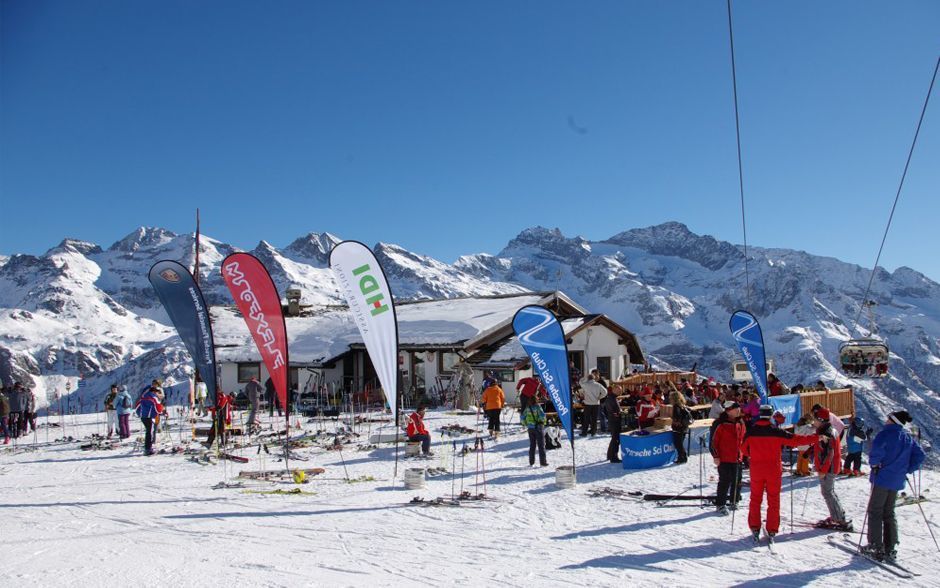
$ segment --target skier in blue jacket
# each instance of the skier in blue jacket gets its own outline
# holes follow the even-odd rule
[[[869,458],[871,474],[872,491],[867,510],[869,519],[868,544],[863,551],[876,559],[892,562],[896,559],[896,547],[898,543],[898,532],[895,514],[895,506],[898,492],[904,488],[907,475],[918,470],[925,459],[925,454],[923,450],[905,429],[905,425],[914,421],[908,411],[897,411],[889,415],[884,429],[874,438]]]
[[[859,416],[854,416],[851,420],[846,435],[846,448],[847,454],[843,466],[843,473],[849,476],[859,476],[863,474],[861,471],[861,460],[864,447],[864,442],[870,437],[871,429],[866,430],[863,418]]]

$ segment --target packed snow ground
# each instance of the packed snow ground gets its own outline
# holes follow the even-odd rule
[[[82,451],[76,443],[46,445],[47,429],[0,452],[0,577],[5,584],[39,586],[171,585],[292,586],[478,586],[490,583],[509,586],[583,585],[610,586],[637,581],[649,586],[813,585],[824,586],[893,585],[899,580],[871,564],[828,545],[825,532],[800,525],[790,531],[789,478],[784,479],[781,514],[784,521],[775,555],[750,543],[744,506],[733,521],[693,502],[657,507],[655,503],[589,496],[589,489],[607,486],[650,493],[698,493],[699,460],[654,470],[627,471],[604,460],[608,436],[577,439],[578,485],[568,490],[556,489],[554,467],[571,463],[568,446],[549,452],[550,468],[528,467],[526,435],[506,410],[504,435],[484,448],[486,494],[496,500],[455,507],[407,506],[412,497],[448,497],[462,488],[475,493],[484,490],[477,454],[458,455],[465,442],[472,449],[474,435],[441,437],[440,426],[457,423],[476,428],[476,417],[439,411],[427,414],[436,456],[430,460],[399,459],[398,479],[393,481],[394,451],[389,445],[359,451],[354,441],[341,452],[318,446],[295,451],[310,460],[291,462],[296,467],[324,467],[327,471],[299,487],[312,494],[286,495],[253,493],[297,484],[247,481],[244,488],[212,489],[218,482],[236,482],[238,470],[283,469],[283,463],[250,447],[236,452],[250,458],[248,465],[224,460],[215,465],[200,465],[177,453],[143,457],[133,442],[113,450]],[[902,539],[900,560],[923,574],[914,585],[940,585],[936,551],[917,505],[897,508]],[[797,479],[792,483],[796,522],[814,521],[828,515],[815,480]],[[836,488],[847,512],[860,526],[870,485],[865,478],[839,480]],[[406,490],[402,480],[405,467],[442,468],[449,473],[428,479],[426,490]],[[66,434],[77,438],[100,430],[94,414],[66,418]],[[303,422],[306,431],[337,431],[337,422]],[[704,494],[713,494],[717,470],[706,462]],[[936,501],[922,504],[935,528],[940,514]],[[924,471],[923,488],[933,487],[940,474]],[[372,424],[354,426],[364,444]],[[61,428],[50,428],[48,440],[63,436]],[[181,432],[178,426],[168,434],[178,444]],[[132,442],[141,427],[133,418]]]

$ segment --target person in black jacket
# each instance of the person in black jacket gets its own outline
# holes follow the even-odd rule
[[[619,456],[620,439],[621,429],[621,410],[618,397],[621,391],[620,385],[613,385],[608,388],[608,393],[602,402],[602,409],[607,418],[608,428],[611,438],[607,453],[607,457],[610,463],[621,463],[622,461]]]
[[[677,452],[676,464],[680,464],[688,462],[685,440],[693,420],[693,416],[686,403],[684,394],[674,389],[670,396],[670,401],[672,408],[671,424],[673,439],[673,443]]]

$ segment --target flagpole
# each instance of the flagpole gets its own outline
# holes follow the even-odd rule
[[[195,249],[193,278],[198,287],[199,279],[200,226],[200,218],[199,209],[197,206],[196,213],[196,229],[194,247]],[[189,417],[191,428],[191,440],[196,440],[195,425],[195,400],[194,396],[197,383],[196,372],[194,372],[190,389],[190,402]]]

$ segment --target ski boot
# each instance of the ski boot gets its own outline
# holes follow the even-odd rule
[[[757,530],[752,529],[751,531],[754,544],[757,545],[760,543],[760,539],[761,531],[760,529],[755,529]]]
[[[885,557],[883,550],[875,548],[871,545],[867,545],[860,548],[860,552],[863,556],[871,558],[877,561],[884,561]]]

